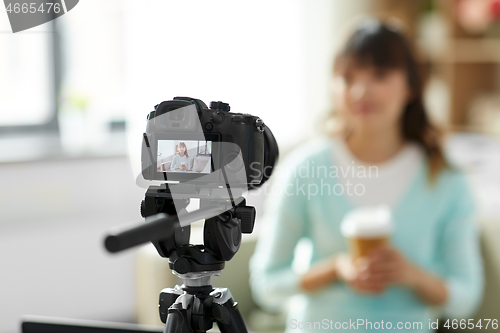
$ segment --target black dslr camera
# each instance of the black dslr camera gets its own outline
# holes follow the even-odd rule
[[[261,186],[269,177],[278,155],[278,149],[274,136],[259,117],[240,113],[232,113],[228,104],[221,102],[212,102],[209,109],[202,100],[186,97],[176,97],[170,101],[165,101],[155,106],[155,110],[149,113],[147,127],[143,137],[142,156],[142,176],[147,180],[177,181],[206,186],[216,186],[222,184],[247,185],[249,189]],[[215,172],[223,167],[225,172]]]

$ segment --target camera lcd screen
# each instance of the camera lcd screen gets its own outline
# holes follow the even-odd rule
[[[212,154],[212,141],[178,140],[158,140],[157,145],[157,161],[156,172],[181,173],[208,174],[213,171]]]

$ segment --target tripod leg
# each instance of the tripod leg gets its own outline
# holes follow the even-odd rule
[[[184,323],[184,319],[181,313],[177,311],[173,311],[175,312],[169,312],[167,316],[166,325],[165,323],[164,333],[181,333]]]
[[[217,324],[221,332],[222,333],[247,333],[247,329],[242,317],[238,309],[238,304],[231,298],[224,303],[219,305],[225,309],[221,311],[225,313],[217,321]]]
[[[174,309],[170,308],[168,312],[166,323],[164,329],[164,333],[192,333],[187,324],[186,311],[179,309]]]

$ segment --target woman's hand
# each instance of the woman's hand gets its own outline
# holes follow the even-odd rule
[[[372,251],[366,259],[365,264],[361,271],[359,278],[374,282],[387,286],[393,284],[404,285],[412,288],[416,285],[417,268],[410,262],[396,249],[390,246],[382,246]]]
[[[338,278],[342,280],[355,290],[362,293],[379,293],[383,291],[385,287],[385,284],[375,276],[370,276],[366,275],[367,262],[366,258],[361,258],[354,261],[350,255],[346,253],[338,255],[336,259],[336,269]]]
[[[447,299],[447,291],[443,281],[439,278],[411,263],[395,248],[388,246],[384,246],[373,251],[367,256],[354,261],[348,253],[343,253],[326,259],[314,265],[301,279],[301,287],[307,291],[315,291],[337,280],[342,280],[355,290],[362,293],[376,294],[384,291],[388,286],[396,284],[409,287],[426,303],[434,305],[442,304]]]
[[[367,259],[367,264],[364,271],[367,280],[375,280],[380,281],[386,285],[396,284],[406,286],[410,288],[425,302],[432,305],[439,305],[444,303],[448,296],[448,292],[443,280],[429,272],[411,263],[398,251],[392,247],[388,246],[384,246],[371,252]]]
[[[416,267],[407,260],[399,251],[392,247],[388,246],[384,246],[373,250],[367,257],[359,258],[354,262],[349,255],[340,255],[337,261],[339,276],[354,289],[362,292],[375,293],[381,292],[388,286],[394,284],[404,285],[413,288],[415,285]]]

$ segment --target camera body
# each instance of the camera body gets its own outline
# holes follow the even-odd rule
[[[177,181],[205,185],[235,184],[239,185],[246,184],[250,188],[257,186],[265,181],[264,173],[266,164],[272,163],[271,169],[278,155],[276,143],[272,134],[260,118],[249,114],[232,113],[228,104],[220,102],[212,102],[209,109],[201,100],[185,97],[176,97],[170,101],[165,101],[155,106],[155,110],[149,113],[146,131],[143,136],[142,155],[142,174],[145,180]],[[269,150],[265,147],[270,145],[268,137],[273,139],[272,147],[276,147],[270,159]]]

